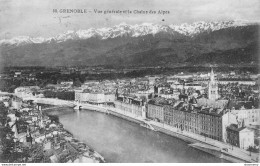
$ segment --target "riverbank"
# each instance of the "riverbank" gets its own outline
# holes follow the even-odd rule
[[[94,150],[89,146],[87,144],[80,141],[76,138],[74,137],[72,133],[65,129],[63,127],[62,123],[60,123],[58,119],[59,119],[57,115],[59,114],[60,110],[67,112],[65,113],[70,113],[72,112],[71,109],[61,108],[59,108],[59,110],[49,110],[45,112],[45,115],[49,117],[51,119],[53,119],[53,117],[57,117],[56,123],[59,125],[62,125],[63,130],[66,134],[66,139],[69,143],[70,144],[74,144],[74,146],[70,146],[70,148],[75,148],[77,151],[77,156],[73,161],[71,160],[67,161],[67,163],[84,163],[88,162],[93,163],[104,163],[105,161],[104,157]]]
[[[161,132],[181,139],[190,143],[202,143],[206,145],[210,145],[219,148],[217,154],[220,151],[221,155],[216,155],[217,157],[221,156],[226,159],[233,162],[248,162],[252,163],[257,162],[257,154],[249,155],[249,152],[246,151],[242,149],[235,147],[231,149],[229,145],[212,139],[186,132],[180,131],[174,127],[165,125],[154,121],[151,121],[148,123],[152,123],[153,127],[157,129],[157,130]],[[80,105],[84,105],[83,108],[84,108],[97,111],[104,113],[108,113],[113,115],[133,122],[138,123],[144,122],[147,123],[143,118],[139,117],[135,117],[130,114],[127,114],[115,108],[111,107],[107,107],[88,104],[76,103]],[[204,151],[213,155],[217,153],[211,151],[204,150]],[[195,147],[193,147],[201,150],[203,149],[196,147]],[[228,151],[224,151],[223,149],[228,149]]]
[[[50,105],[41,105],[45,108],[50,108],[45,111],[38,104],[27,102],[26,101],[21,103],[21,107],[19,109],[15,109],[12,107],[7,107],[8,112],[6,116],[10,118],[10,122],[8,122],[8,126],[13,133],[9,135],[11,144],[14,141],[14,150],[10,152],[16,156],[18,154],[23,157],[17,157],[11,160],[7,158],[6,162],[38,163],[104,163],[105,159],[101,155],[91,148],[84,143],[75,138],[69,131],[67,131],[59,121],[59,117],[56,115],[55,108],[62,109],[58,111],[69,111],[69,108],[65,108],[53,107]],[[51,109],[54,109],[54,114],[51,114]]]
[[[104,157],[108,163],[221,163],[226,161],[204,152],[191,147],[184,141],[162,133],[160,132],[154,132],[144,127],[141,127],[140,124],[132,122],[116,116],[95,111],[82,109],[83,110],[71,113],[61,114],[59,117],[61,122],[64,126],[67,129],[77,138],[82,141],[87,143]]]
[[[173,131],[169,125],[166,129],[164,126],[164,125],[154,121],[149,121],[145,120],[141,117],[133,116],[131,113],[122,111],[113,107],[103,107],[95,106],[95,107],[99,107],[99,109],[93,109],[94,107],[88,106],[91,104],[88,104],[83,106],[84,109],[92,110],[110,115],[132,122],[139,124],[144,123],[148,123],[159,132],[163,133],[167,135],[172,136],[176,138],[180,139],[188,143],[200,143],[205,144],[205,142],[199,140],[185,134],[183,132]],[[220,157],[222,158],[232,162],[247,162],[247,161],[239,159],[233,159],[230,157]],[[214,155],[217,154],[213,151],[203,150],[194,146],[190,146],[196,149],[198,149],[215,156],[218,157],[221,155]]]
[[[242,149],[236,147],[232,147],[229,145],[212,139],[186,132],[182,131],[180,131],[177,129],[167,125],[153,121],[145,121],[143,118],[139,117],[132,116],[132,114],[128,113],[128,114],[117,109],[108,107],[107,109],[109,113],[110,114],[136,123],[140,123],[143,122],[148,123],[153,126],[156,130],[165,134],[170,135],[183,140],[189,143],[200,143],[204,145],[205,145],[204,149],[203,151],[211,154],[217,157],[220,157],[224,159],[232,162],[249,163],[257,163],[257,154],[253,154]],[[208,150],[209,145],[215,147],[219,150],[212,151],[214,150]],[[203,149],[198,147],[192,146],[197,149],[201,150]],[[226,151],[222,149],[224,149],[229,149]]]

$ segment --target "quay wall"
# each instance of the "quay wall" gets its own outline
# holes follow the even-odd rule
[[[177,138],[181,139],[188,143],[201,143],[207,145],[218,147],[218,141],[212,143],[212,140],[207,142],[208,141],[203,141],[189,135],[187,135],[181,131],[176,132],[176,131],[171,130],[164,126],[163,124],[159,125],[158,122],[151,122],[150,124],[158,131],[168,135],[173,136]],[[220,157],[226,160],[233,162],[238,162],[242,163],[249,162],[253,162],[249,160],[237,155],[222,151],[221,150],[221,155],[215,151],[203,150],[203,151],[211,154],[217,157]],[[141,123],[143,121],[140,119],[138,119],[134,117],[132,117],[126,114],[122,114],[121,112],[114,111],[116,110],[109,109],[109,113],[113,115],[127,120],[133,122],[137,123]],[[210,138],[206,138],[207,140]],[[167,126],[166,124],[165,126]],[[215,141],[214,139],[213,141]],[[221,148],[220,146],[219,148]]]
[[[118,113],[114,111],[110,110],[108,110],[109,112],[109,114],[111,114],[115,116],[126,120],[140,124],[142,121],[137,119],[135,119],[131,117],[124,115],[120,113]]]
[[[83,105],[82,103],[78,105],[81,106],[82,109],[86,109],[93,110],[104,113],[106,113],[107,109],[100,106],[93,105],[84,103]]]
[[[181,131],[177,131],[177,129],[168,127],[168,126],[163,124],[159,124],[158,122],[151,121],[150,124],[157,130],[165,134],[170,135],[183,140],[189,143],[200,143],[207,144],[212,146],[219,147],[219,148],[224,147],[221,142],[215,141],[216,140],[211,140],[208,138],[204,138],[208,140],[207,141],[198,136],[194,136],[188,133],[183,132]],[[82,103],[80,103],[81,108],[85,109],[94,110],[99,112],[111,114],[115,116],[129,121],[134,122],[139,124],[144,121],[144,119],[140,117],[134,117],[133,115],[129,115],[115,108],[94,105]],[[250,159],[243,156],[228,152],[226,152],[222,151],[222,156],[221,158],[228,160],[232,162],[252,162]],[[75,106],[77,104],[72,101],[68,101],[62,100],[64,101]],[[46,100],[37,100],[39,101],[45,104],[46,104]],[[56,102],[55,104],[60,104],[60,102]],[[213,155],[215,154],[207,151],[209,153]]]
[[[36,103],[45,104],[58,106],[61,105],[72,107],[74,106],[74,101],[70,101],[58,99],[46,98],[34,98],[34,100]]]

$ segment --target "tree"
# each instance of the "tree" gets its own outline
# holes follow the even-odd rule
[[[47,98],[55,98],[56,97],[56,93],[50,90],[47,90],[43,92],[44,96]]]
[[[1,103],[0,108],[0,122],[4,127],[6,123],[8,118],[7,117],[7,112],[8,114],[7,107],[6,109],[3,103]]]
[[[6,162],[14,162],[11,160],[10,159],[13,152],[15,144],[14,146],[14,144],[13,137],[14,139],[14,134],[11,130],[11,129],[8,124],[7,126],[1,127],[0,128],[0,146],[2,147],[3,155],[3,160]]]
[[[44,160],[44,152],[43,147],[38,144],[36,144],[32,147],[30,156],[32,157],[33,162],[40,162]]]
[[[82,83],[80,82],[78,78],[73,82],[73,86],[78,87],[80,87]]]
[[[54,122],[58,123],[59,121],[59,117],[56,115],[49,115],[50,120],[53,122]]]

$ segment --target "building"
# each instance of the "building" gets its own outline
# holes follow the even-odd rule
[[[250,109],[245,109],[243,106],[242,108],[238,110],[233,110],[232,108],[231,112],[236,115],[238,120],[241,121],[245,121],[245,125],[247,126],[252,125],[259,125],[260,123],[260,109],[254,109],[256,108]]]
[[[159,77],[157,76],[147,76],[147,77],[149,81],[149,85],[154,85],[155,84],[157,79],[159,79]]]
[[[235,146],[239,147],[239,131],[237,130],[237,126],[234,125],[236,124],[231,124],[231,125],[227,127],[227,143],[228,143]]]
[[[190,88],[201,91],[205,88],[200,84],[198,83],[188,83],[184,85],[184,89],[186,89],[186,90]]]
[[[201,98],[200,98],[196,100],[198,105],[199,106],[203,106],[215,108],[225,108],[227,105],[229,101],[227,100],[211,100],[203,97]]]
[[[235,114],[234,114],[228,110],[225,110],[225,112],[223,112],[222,119],[222,140],[223,142],[227,142],[227,130],[226,130],[229,125],[234,124],[238,124],[238,122]]]
[[[158,92],[158,96],[163,98],[170,99],[176,99],[176,101],[179,97],[180,93],[178,90],[175,90],[171,88],[164,88],[166,89],[161,89],[159,93]]]
[[[237,123],[236,116],[232,114],[229,112],[224,112],[224,110],[223,109],[219,109],[207,107],[197,107],[196,104],[189,104],[186,102],[181,101],[174,109],[173,114],[173,126],[183,131],[189,132],[207,137],[213,139],[220,141],[225,141],[227,136],[226,135],[226,127],[232,123]]]
[[[208,99],[210,100],[214,100],[218,99],[218,85],[216,81],[215,80],[215,76],[213,70],[212,68],[210,76],[210,81],[208,85]]]
[[[172,105],[164,105],[164,123],[168,125],[173,126],[173,114],[174,110]]]
[[[199,115],[196,109],[195,109],[189,106],[192,106],[182,102],[180,102],[176,109],[176,106],[175,109],[173,113],[173,126],[183,131],[191,132],[195,134],[201,134],[200,132],[199,119],[200,121]]]
[[[226,85],[229,84],[236,84],[236,83],[240,85],[256,85],[256,81],[252,81],[240,80],[221,80],[217,82],[220,84]]]
[[[108,93],[94,92],[78,90],[75,90],[75,101],[82,102],[87,102],[93,104],[99,104],[110,103],[115,101],[115,95],[112,93]]]
[[[22,73],[23,72],[18,71],[14,73],[14,77],[21,77]]]
[[[31,97],[35,95],[35,92],[39,90],[40,88],[37,86],[25,86],[23,87],[19,87],[14,90],[14,93],[16,96],[24,98],[25,97]]]
[[[159,100],[164,98],[158,98],[160,97],[156,98],[158,100],[151,100],[148,102],[147,117],[151,119],[153,119],[160,122],[164,122],[164,108],[165,110],[164,104]]]
[[[99,104],[107,102],[105,100],[105,94],[104,93],[92,92],[91,93],[87,93],[88,95],[87,103],[88,102],[94,104]]]
[[[115,108],[116,108],[122,111],[126,114],[131,114],[133,116],[137,117],[141,117],[145,118],[146,116],[146,111],[145,107],[144,102],[142,99],[134,97],[135,96],[117,96],[115,102],[114,100]]]
[[[145,98],[146,100],[147,101],[154,92],[154,89],[153,88],[145,90],[140,90],[135,93],[129,93],[136,96],[140,98]]]
[[[198,117],[199,115],[199,123],[200,131],[200,135],[204,135],[204,136],[220,141],[224,140],[223,139],[222,130],[225,130],[223,129],[222,128],[222,117],[221,110],[215,110],[212,108],[209,109],[204,111],[200,111]]]
[[[18,97],[13,97],[11,101],[11,106],[15,109],[19,110],[22,106],[22,99]]]
[[[227,143],[231,143],[230,144],[238,147],[244,149],[248,149],[251,145],[253,148],[254,144],[254,132],[245,127],[238,127],[238,125],[232,124],[231,125],[227,127]]]
[[[73,90],[75,91],[75,101],[82,102],[83,101],[87,101],[87,95],[88,94],[84,93],[84,91],[80,89]]]
[[[73,85],[73,81],[61,81],[60,84],[63,85]]]

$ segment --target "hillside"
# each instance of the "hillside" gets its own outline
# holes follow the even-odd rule
[[[6,66],[52,66],[75,65],[173,65],[177,63],[189,63],[193,64],[200,63],[218,63],[222,64],[257,63],[257,57],[259,42],[259,25],[229,26],[229,22],[226,26],[217,24],[218,28],[213,28],[209,26],[203,29],[200,27],[200,31],[195,28],[193,34],[191,31],[183,32],[178,29],[170,28],[173,26],[162,26],[150,24],[138,27],[132,27],[124,24],[116,26],[111,30],[104,30],[102,34],[97,30],[87,30],[83,36],[78,35],[78,32],[69,32],[49,40],[45,39],[39,40],[27,38],[20,38],[9,40],[1,41],[0,51],[0,64]],[[86,37],[87,32],[93,35]],[[206,25],[214,25],[203,23]],[[202,26],[200,24],[195,26]]]

